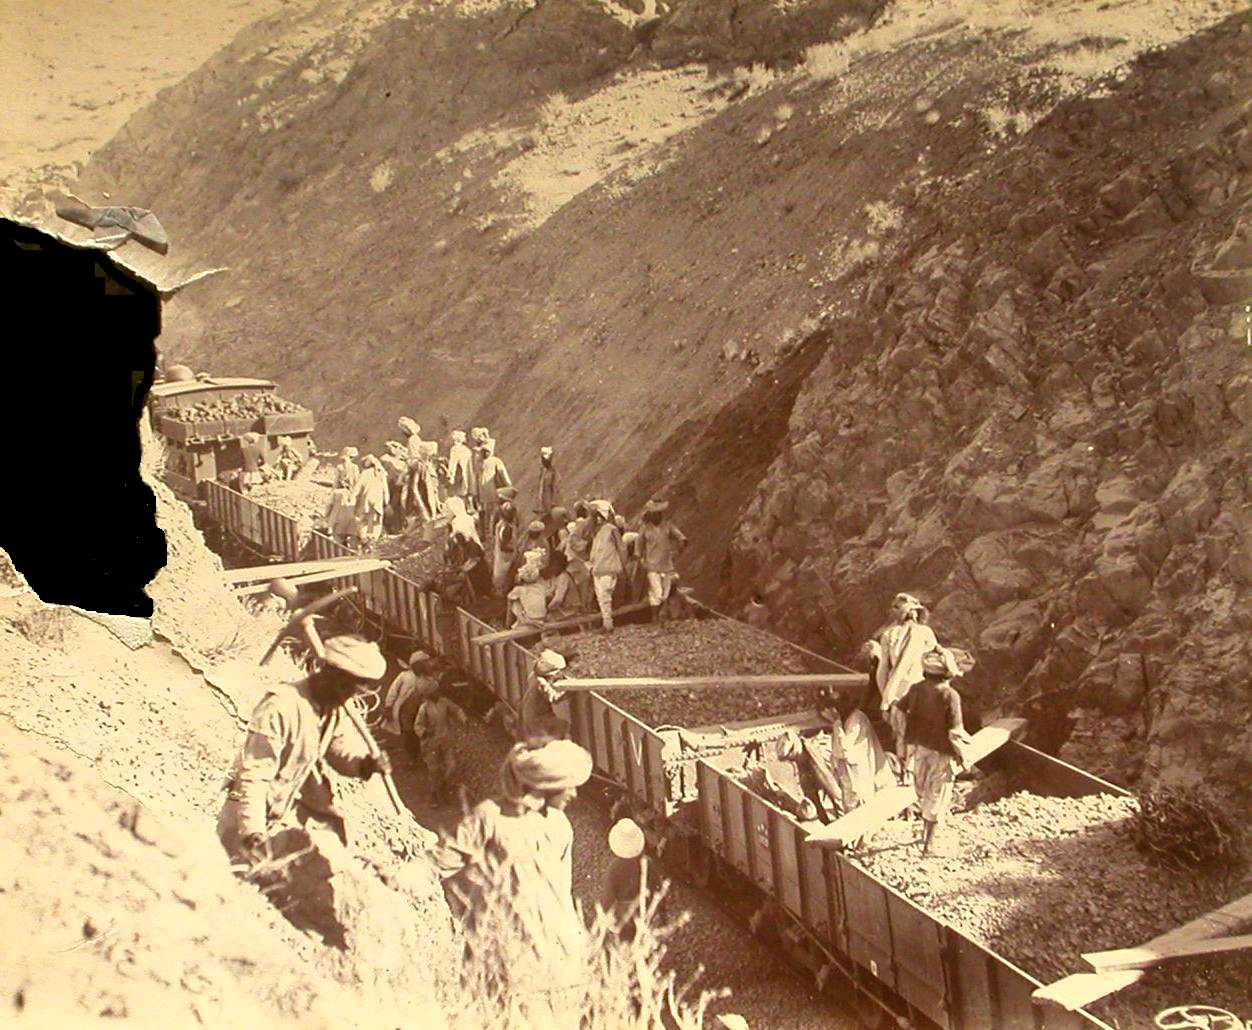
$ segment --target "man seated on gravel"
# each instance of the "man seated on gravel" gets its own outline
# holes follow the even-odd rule
[[[971,741],[964,727],[960,697],[949,681],[962,674],[956,658],[947,648],[937,646],[922,657],[921,667],[923,681],[912,686],[902,704],[905,721],[904,739],[907,759],[919,800],[922,822],[922,854],[928,856],[938,824],[946,821],[951,805],[953,786],[957,772],[963,765],[959,746]]]

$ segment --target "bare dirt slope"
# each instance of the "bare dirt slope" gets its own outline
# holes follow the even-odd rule
[[[307,0],[59,0],[55,7],[27,0],[12,0],[0,5],[0,110],[0,210],[6,207],[34,184],[71,182],[94,150],[109,140],[136,111],[208,59],[242,27],[282,9],[285,4],[303,5]]]
[[[158,210],[172,232],[171,271],[228,263],[232,270],[171,303],[165,349],[198,367],[271,376],[320,413],[323,442],[378,445],[408,412],[439,437],[449,425],[489,424],[524,491],[533,486],[535,448],[553,444],[569,491],[609,492],[630,506],[663,489],[696,539],[687,572],[711,596],[726,583],[731,604],[751,585],[767,591],[778,628],[846,654],[876,625],[884,598],[907,586],[934,603],[942,630],[983,654],[982,683],[1033,702],[1044,744],[1060,744],[1073,706],[1119,708],[1145,720],[1154,747],[1145,771],[1246,781],[1242,683],[1243,489],[1237,467],[1244,372],[1231,318],[1246,286],[1246,30],[1226,3],[844,3],[735,6],[699,0],[662,8],[575,3],[422,5],[393,0],[330,0],[257,27],[135,119],[86,171],[80,193],[124,192]],[[1203,747],[1182,746],[1201,727]]]
[[[272,1025],[286,1019],[323,1027],[413,1019],[441,1026],[436,992],[456,957],[450,919],[436,875],[420,860],[398,863],[397,852],[412,836],[387,810],[381,786],[343,784],[345,812],[360,860],[335,875],[336,914],[346,928],[347,950],[340,951],[296,930],[251,886],[235,881],[214,829],[226,776],[242,739],[243,721],[265,689],[299,674],[288,661],[255,666],[273,626],[248,618],[221,579],[221,564],[204,546],[187,509],[156,483],[157,518],[169,542],[169,563],[153,585],[155,639],[138,620],[100,620],[40,602],[16,576],[0,603],[0,670],[6,686],[0,706],[0,805],[5,823],[0,848],[0,897],[6,934],[27,944],[9,949],[3,975],[6,1019],[20,1014],[41,1024],[128,1015],[146,1022]]]
[[[693,1],[650,23],[623,7],[578,3],[425,5],[341,0],[254,30],[132,122],[83,179],[84,191],[118,190],[159,210],[176,240],[171,262],[231,265],[231,272],[172,303],[165,348],[196,365],[271,375],[321,414],[329,443],[381,443],[406,411],[439,433],[443,421],[490,424],[527,488],[539,443],[555,445],[571,486],[617,491],[682,421],[709,417],[812,329],[843,293],[836,281],[898,223],[885,203],[895,185],[926,180],[925,153],[958,139],[986,147],[1006,125],[1026,125],[1061,94],[1156,39],[1170,40],[1217,15],[1207,5],[1183,5],[1167,19],[1149,3],[1095,16],[1060,5],[1035,5],[1027,22],[1054,28],[1023,35],[1019,5],[999,5],[1000,19],[916,1],[888,7],[867,2],[794,5],[775,18],[772,49],[747,56],[791,61],[790,72],[710,66],[707,57],[729,57],[724,6]],[[848,53],[817,42],[834,34],[863,42]],[[914,110],[922,95],[946,98],[934,112]]]

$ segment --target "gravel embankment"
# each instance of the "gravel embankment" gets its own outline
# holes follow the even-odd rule
[[[754,675],[808,672],[803,655],[778,638],[742,624],[720,619],[693,619],[658,625],[620,626],[610,634],[592,632],[566,638],[560,648],[571,657],[571,675],[582,677],[672,677],[714,675]],[[765,688],[711,688],[695,690],[611,690],[603,692],[612,701],[652,726],[671,725],[690,727],[756,718],[813,708],[818,693],[810,687],[769,687]]]

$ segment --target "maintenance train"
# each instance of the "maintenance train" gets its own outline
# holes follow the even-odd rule
[[[811,974],[819,990],[851,992],[879,1024],[960,1029],[1055,1030],[1109,1026],[1091,1013],[1039,1006],[1031,999],[1039,981],[837,852],[806,841],[807,831],[791,816],[729,775],[749,750],[790,730],[811,728],[814,712],[727,726],[724,733],[692,733],[675,727],[651,727],[597,692],[572,694],[573,737],[593,755],[598,778],[609,783],[623,806],[664,842],[663,853],[680,858],[677,868],[701,881],[713,877],[736,888],[725,893],[752,900],[751,925],[760,926],[766,913],[788,955]],[[385,644],[416,645],[447,658],[516,712],[536,655],[514,640],[477,642],[498,630],[464,609],[445,605],[437,594],[388,568],[334,580],[329,586],[357,586],[363,617]],[[201,481],[198,491],[206,514],[222,532],[267,558],[291,561],[351,556],[353,550],[316,531],[302,536],[294,520],[216,481]],[[1127,794],[1124,790],[1016,740],[1001,748],[1002,762],[1028,790],[1051,795]]]

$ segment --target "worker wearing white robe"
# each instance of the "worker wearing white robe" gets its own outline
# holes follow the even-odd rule
[[[364,466],[355,486],[354,497],[354,513],[358,528],[357,534],[362,543],[368,544],[376,542],[382,537],[383,519],[390,496],[387,475],[379,459],[371,455],[364,460]]]
[[[466,434],[462,431],[452,431],[451,438],[452,442],[449,449],[447,473],[448,494],[465,499],[476,493],[473,477],[473,469],[472,452],[466,444]]]
[[[353,460],[360,454],[356,447],[346,447],[340,452],[339,459],[335,469],[334,484],[335,489],[353,489],[360,475],[360,470]]]
[[[896,621],[880,633],[881,658],[877,668],[877,683],[880,693],[880,705],[883,716],[893,730],[895,752],[903,759],[905,726],[902,705],[910,687],[923,679],[922,656],[940,646],[933,631],[925,622],[926,609],[915,597],[902,593],[895,596],[892,607]]]
[[[454,909],[464,920],[469,961],[482,964],[496,989],[522,1008],[518,1024],[554,1030],[576,1030],[581,1021],[589,954],[589,938],[572,896],[572,825],[563,810],[592,773],[592,758],[582,747],[568,740],[552,740],[538,747],[516,744],[501,769],[501,796],[483,801],[461,820],[454,835],[444,838],[433,854],[437,869],[448,884]]]
[[[832,728],[831,751],[832,770],[842,793],[842,808],[845,813],[870,801],[877,792],[894,785],[897,779],[868,716],[857,706],[844,717],[835,711]]]
[[[495,455],[495,440],[489,439],[479,447],[480,458],[479,479],[479,501],[481,516],[481,530],[483,538],[492,538],[500,502],[498,489],[512,486],[512,482],[504,462]]]

